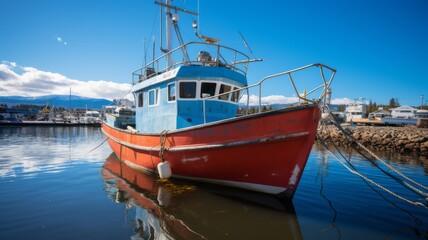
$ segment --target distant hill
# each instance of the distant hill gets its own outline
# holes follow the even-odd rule
[[[0,96],[0,104],[6,104],[10,107],[16,105],[22,104],[39,105],[46,105],[47,103],[51,106],[69,108],[67,107],[76,108],[80,108],[101,109],[103,106],[112,104],[112,101],[105,99],[91,98],[72,95],[48,95],[44,96],[34,97],[10,96]]]
[[[114,99],[112,103],[112,105],[117,106],[123,106],[132,107],[134,106],[134,102],[131,101],[127,99]]]
[[[269,106],[273,108],[274,109],[276,109],[284,107],[289,105],[291,104],[262,104],[262,107],[266,106],[267,107]],[[239,107],[244,109],[248,108],[247,107],[246,103],[239,103]],[[255,105],[250,105],[249,108],[258,108],[258,104],[253,104]]]

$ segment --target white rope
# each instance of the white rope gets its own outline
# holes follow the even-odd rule
[[[402,177],[416,185],[426,190],[428,190],[428,187],[425,186],[417,182],[406,176],[396,169],[389,164],[384,161],[381,159],[376,155],[359,142],[355,141],[358,145],[366,151],[377,160],[384,164],[386,166],[393,171]],[[423,194],[427,196],[428,196],[428,194],[424,193]]]
[[[344,135],[349,138],[364,150],[377,160],[379,161],[386,166],[391,170],[410,182],[426,190],[428,190],[428,187],[425,186],[419,183],[408,177],[402,173],[398,170],[393,167],[389,164],[384,161],[371,151],[368,149],[363,145],[357,141],[354,137],[349,135],[348,133],[344,132]],[[407,184],[407,186],[409,186],[416,191],[426,197],[428,197],[428,194],[421,191]],[[326,108],[329,114],[335,119],[328,106],[324,106],[324,108]],[[339,130],[343,130],[341,129],[339,128]],[[337,122],[335,121],[336,123],[337,125]]]
[[[321,141],[323,144],[328,153],[334,158],[350,172],[360,177],[366,181],[376,186],[382,190],[390,194],[395,197],[408,203],[416,206],[420,206],[425,208],[428,209],[428,207],[424,204],[420,202],[414,202],[410,200],[395,193],[379,184],[367,177],[363,175],[357,171],[353,170],[347,166],[344,162],[337,157],[326,147],[325,143]]]

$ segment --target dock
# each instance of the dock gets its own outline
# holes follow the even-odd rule
[[[354,119],[350,122],[348,123],[354,123],[360,125],[377,125],[381,126],[382,125],[386,125],[381,120],[377,119],[360,118],[356,118],[358,119]]]
[[[100,127],[102,123],[97,122],[91,123],[84,123],[76,122],[78,123],[72,122],[73,123],[66,122],[60,121],[62,122],[46,121],[0,121],[0,126],[15,126],[19,127],[30,126],[57,126],[68,127],[81,126]]]

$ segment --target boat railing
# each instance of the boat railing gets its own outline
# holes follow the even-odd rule
[[[325,104],[326,102],[326,96],[330,88],[331,84],[336,72],[336,70],[323,64],[315,63],[291,70],[267,76],[262,78],[258,83],[213,96],[207,97],[203,99],[203,107],[204,123],[207,123],[206,118],[206,101],[215,99],[219,99],[220,96],[231,94],[238,94],[242,97],[244,92],[248,93],[247,94],[246,109],[245,115],[249,114],[248,110],[250,106],[250,102],[249,101],[250,97],[249,90],[254,88],[258,90],[258,112],[262,112],[262,89],[263,85],[267,80],[284,76],[288,76],[288,78],[298,99],[304,103]],[[303,94],[297,87],[295,79],[293,78],[293,74],[306,70],[312,68],[318,68],[320,73],[321,83],[309,91],[308,92],[304,91]],[[327,80],[325,72],[326,70],[330,71],[330,75]],[[319,96],[315,98],[310,98],[310,96],[314,96],[314,94],[320,92]]]
[[[180,66],[207,66],[226,67],[246,75],[248,68],[248,63],[261,60],[251,59],[245,54],[237,50],[222,45],[202,42],[189,42],[178,47],[166,53],[140,68],[132,72],[132,85],[133,85],[146,80]]]

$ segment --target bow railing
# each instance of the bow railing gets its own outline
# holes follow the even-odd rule
[[[206,123],[206,101],[217,99],[221,96],[231,94],[240,94],[242,99],[244,92],[247,92],[246,110],[245,114],[248,114],[248,110],[250,106],[250,99],[249,90],[254,88],[258,90],[258,105],[258,112],[262,112],[262,88],[264,83],[269,80],[283,76],[287,76],[292,86],[294,91],[300,102],[305,103],[322,104],[326,104],[326,98],[329,93],[330,86],[336,73],[335,69],[319,63],[315,63],[291,70],[282,72],[264,77],[257,83],[252,85],[227,92],[213,96],[207,97],[203,99],[203,107],[204,123]],[[307,92],[305,91],[302,93],[296,85],[296,81],[293,75],[300,72],[311,68],[318,68],[321,80],[321,84],[316,86]],[[316,92],[320,92],[316,98],[311,98]],[[326,77],[326,71],[330,72],[328,79]]]

